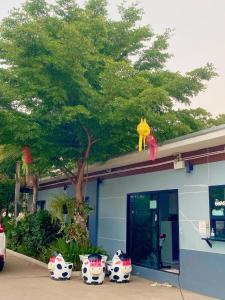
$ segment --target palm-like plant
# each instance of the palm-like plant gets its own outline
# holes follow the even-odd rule
[[[22,156],[21,147],[16,145],[8,144],[6,145],[0,145],[0,164],[5,166],[5,168],[7,168],[14,169],[16,164],[15,177],[15,208],[14,213],[16,217],[18,214],[18,206],[20,194],[20,189],[21,185],[25,185],[29,186],[33,188],[32,213],[33,212],[35,212],[36,208],[37,195],[38,189],[38,177],[35,173],[31,174],[28,168],[26,168],[25,173],[26,174],[22,174]]]
[[[75,205],[75,201],[71,198],[65,194],[61,193],[61,194],[52,196],[52,200],[50,204],[50,208],[52,216],[55,222],[58,218],[64,226],[65,223],[64,216],[65,212],[66,213],[68,217],[69,223],[70,223],[74,216]]]

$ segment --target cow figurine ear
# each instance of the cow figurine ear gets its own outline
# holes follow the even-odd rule
[[[103,255],[102,256],[101,260],[105,263],[106,263],[108,257]]]
[[[118,258],[119,259],[114,259],[113,261],[113,265],[114,264],[116,265],[121,264],[121,260]]]
[[[117,256],[121,255],[123,252],[122,250],[117,250],[116,253]]]
[[[112,259],[113,262],[115,258],[116,259],[119,258],[120,255],[124,253],[123,252],[122,250],[117,250]]]
[[[85,259],[87,259],[87,255],[79,255],[79,257],[82,263],[83,261],[84,263]]]

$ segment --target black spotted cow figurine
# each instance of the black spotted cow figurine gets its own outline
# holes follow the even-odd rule
[[[50,271],[50,275],[52,279],[57,280],[69,280],[71,276],[73,265],[72,263],[65,262],[64,259],[60,253],[55,252],[50,258],[48,265],[48,270]]]
[[[128,283],[130,280],[130,276],[132,269],[131,263],[131,259],[121,250],[118,250],[113,257],[112,262],[107,264],[107,272],[109,276],[110,281],[118,283]]]
[[[82,262],[82,275],[84,283],[92,285],[98,285],[103,283],[105,277],[106,265],[107,256],[103,256],[98,254],[92,254],[88,255],[80,255],[80,259]]]

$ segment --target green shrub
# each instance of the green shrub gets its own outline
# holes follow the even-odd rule
[[[81,263],[78,255],[96,253],[104,255],[107,255],[106,251],[97,247],[92,247],[86,242],[82,243],[83,237],[82,233],[77,228],[76,224],[71,224],[61,227],[60,222],[53,222],[51,215],[48,211],[40,211],[34,214],[29,215],[16,223],[13,219],[9,220],[5,220],[7,231],[6,230],[7,238],[7,244],[8,248],[23,254],[39,259],[48,264],[49,259],[54,252],[61,253],[66,261],[74,263],[74,270],[81,270]],[[78,238],[78,240],[70,239],[71,237],[71,231],[77,233],[72,235],[72,237]]]
[[[93,254],[95,253],[103,255],[107,255],[107,252],[101,248],[97,247],[87,246],[78,246],[76,242],[73,240],[70,242],[66,242],[65,238],[61,238],[56,241],[50,245],[51,246],[43,250],[43,251],[39,258],[43,261],[47,263],[48,262],[51,255],[55,252],[61,253],[66,261],[71,262],[74,264],[74,270],[81,270],[81,264],[80,260],[79,255],[89,254]]]
[[[7,236],[7,241],[8,247],[14,250],[25,254],[34,257],[38,257],[43,248],[47,247],[60,236],[58,234],[60,227],[58,223],[53,223],[50,213],[47,211],[40,211],[36,213],[28,216],[24,219],[17,222],[10,230],[6,232]]]
[[[6,233],[11,231],[13,228],[14,224],[14,220],[8,216],[7,216],[3,218],[3,224],[5,228]]]

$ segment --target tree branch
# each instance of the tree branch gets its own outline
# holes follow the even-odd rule
[[[90,154],[91,146],[92,146],[94,142],[93,138],[90,134],[87,128],[83,126],[82,127],[85,132],[87,136],[87,145],[84,158],[87,159],[89,158]]]
[[[66,175],[66,176],[72,184],[76,184],[76,182],[77,182],[75,177],[74,174],[65,167],[59,169]],[[72,173],[72,177],[71,175]]]
[[[75,177],[74,173],[69,170],[66,166],[63,166],[64,170],[69,174],[70,174],[71,177]]]
[[[92,145],[100,141],[100,139],[97,139],[92,141]]]

